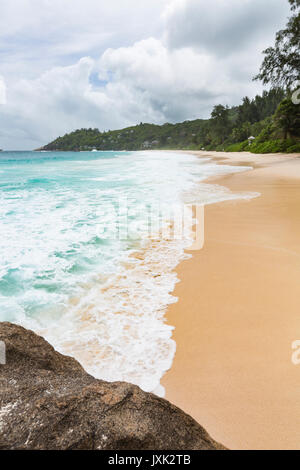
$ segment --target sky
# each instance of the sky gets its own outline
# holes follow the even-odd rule
[[[238,105],[244,96],[254,96],[262,91],[262,84],[252,81],[262,61],[262,50],[274,43],[275,33],[284,26],[289,15],[288,0],[178,0],[0,0],[0,148],[17,150],[37,148],[70,131],[84,127],[98,128],[102,130],[117,129],[142,122],[163,123],[209,117],[214,104]]]

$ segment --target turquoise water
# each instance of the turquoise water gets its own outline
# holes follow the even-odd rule
[[[146,390],[163,393],[158,384],[162,375],[171,365],[175,350],[171,327],[165,324],[163,316],[168,305],[176,300],[171,294],[177,279],[173,269],[183,257],[188,240],[159,240],[161,227],[170,222],[160,210],[155,211],[157,219],[157,243],[153,244],[145,235],[149,225],[149,208],[182,204],[184,196],[189,202],[206,203],[236,197],[219,187],[197,183],[211,174],[229,171],[228,167],[217,166],[208,160],[200,162],[195,156],[168,153],[126,152],[68,152],[64,153],[30,152],[1,152],[0,160],[0,321],[10,321],[21,324],[42,334],[60,351],[74,356],[95,376],[109,380],[126,380],[136,383]]]

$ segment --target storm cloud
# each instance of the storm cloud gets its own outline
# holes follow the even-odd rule
[[[270,36],[274,36],[274,31],[280,28],[288,13],[289,9],[286,1],[280,0],[214,0],[210,2],[204,2],[197,0],[175,0],[165,9],[165,14],[167,26],[166,33],[168,45],[172,48],[178,48],[187,47],[218,56],[233,55],[242,50],[246,52],[249,47],[253,46],[257,48],[261,44],[266,45],[270,44]]]

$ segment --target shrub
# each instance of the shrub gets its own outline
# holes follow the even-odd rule
[[[258,154],[277,153],[289,153],[300,152],[300,144],[290,139],[285,140],[276,140],[268,141],[261,143],[253,143],[250,148],[250,152]]]
[[[300,143],[298,143],[296,144],[291,146],[287,148],[286,152],[289,153],[300,153]]]
[[[225,151],[228,152],[239,152],[248,151],[250,150],[250,146],[249,145],[248,140],[245,141],[240,143],[232,144],[226,147]]]

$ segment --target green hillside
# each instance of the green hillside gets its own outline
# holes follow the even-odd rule
[[[97,129],[80,129],[57,139],[44,147],[43,150],[89,150],[93,149],[102,150],[137,150],[151,148],[185,148],[191,145],[205,124],[204,120],[197,120],[190,122],[186,122],[178,124],[166,124],[161,126],[157,125],[140,123],[139,125],[130,127],[124,129],[105,132],[101,132]]]
[[[115,150],[176,149],[197,149],[238,151],[249,150],[261,153],[268,151],[286,151],[291,152],[300,151],[300,105],[294,105],[281,88],[274,88],[269,91],[265,91],[262,96],[256,96],[252,101],[246,96],[240,106],[230,108],[222,105],[215,106],[211,114],[211,118],[206,120],[201,119],[175,124],[158,125],[141,123],[138,125],[119,130],[102,132],[98,129],[80,129],[58,138],[38,150],[63,151]],[[249,136],[256,139],[250,139],[251,145],[249,143]]]

